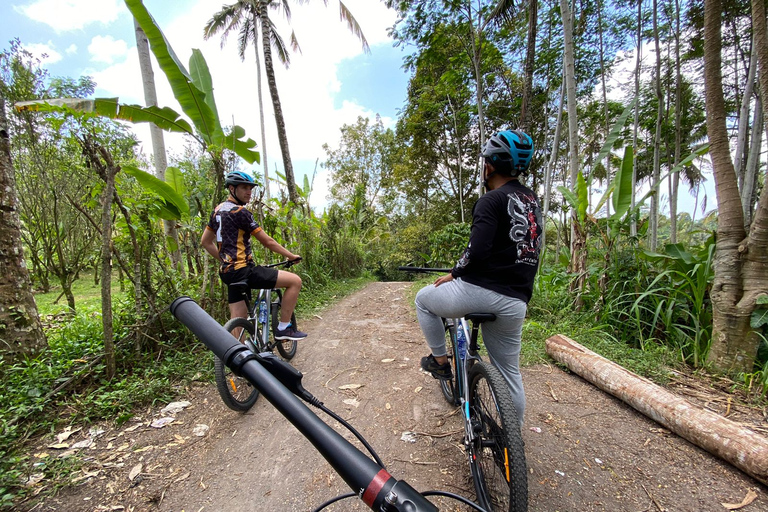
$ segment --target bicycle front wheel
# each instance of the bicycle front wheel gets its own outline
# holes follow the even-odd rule
[[[470,466],[479,504],[488,511],[521,512],[527,511],[528,494],[527,489],[527,472],[523,442],[517,413],[512,400],[508,385],[499,371],[489,363],[480,361],[474,364],[469,373],[469,408],[470,420],[476,437],[470,447]]]
[[[445,399],[449,404],[454,406],[458,405],[459,393],[457,385],[457,378],[458,374],[457,367],[457,360],[455,352],[456,342],[456,327],[447,321],[445,321],[445,332],[447,355],[453,373],[453,377],[449,379],[439,379],[441,390]]]
[[[259,391],[246,379],[235,374],[217,357],[215,357],[215,378],[217,389],[223,401],[230,409],[240,412],[246,412],[254,405],[259,395]],[[242,344],[248,338],[253,344],[253,337],[255,332],[253,323],[244,318],[233,318],[223,326],[226,330],[236,336]]]
[[[295,356],[297,349],[297,340],[275,340],[275,345],[278,351],[285,360],[290,360]],[[280,316],[282,300],[282,294],[279,290],[275,290],[274,293],[276,297],[271,306],[271,318],[273,329],[276,329],[280,320]],[[296,321],[295,312],[291,316],[291,323],[298,331],[298,326]]]

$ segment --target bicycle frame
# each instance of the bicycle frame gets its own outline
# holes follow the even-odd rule
[[[470,332],[466,318],[454,318],[449,321],[452,321],[456,329],[462,329],[467,343],[466,350],[466,356],[463,360],[460,356],[456,342],[454,339],[453,348],[453,356],[456,363],[456,374],[457,399],[464,418],[465,428],[465,442],[467,445],[475,439],[476,435],[470,423],[469,400],[469,385],[468,378],[470,370],[475,361],[481,361],[482,359],[477,352],[477,339],[479,328],[478,323],[474,323]],[[450,319],[444,319],[445,322]]]
[[[437,512],[437,508],[417,491],[403,480],[398,480],[381,467],[324,422],[257,361],[255,354],[235,339],[190,297],[178,297],[170,306],[171,313],[188,328],[218,357],[237,374],[245,376],[276,409],[284,416],[308,439],[348,485],[371,510],[390,512]]]

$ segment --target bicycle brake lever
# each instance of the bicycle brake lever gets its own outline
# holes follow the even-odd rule
[[[287,362],[280,359],[274,354],[270,352],[265,352],[258,355],[256,358],[258,362],[296,396],[315,406],[323,404],[301,385],[303,374]]]

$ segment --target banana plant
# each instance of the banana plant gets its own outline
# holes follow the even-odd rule
[[[222,129],[213,93],[213,81],[205,59],[199,50],[193,49],[188,71],[178,58],[169,42],[141,0],[125,0],[126,5],[148,38],[150,48],[167,79],[174,95],[187,119],[170,107],[141,106],[120,104],[117,98],[75,99],[51,99],[17,103],[15,108],[45,111],[55,111],[62,107],[67,107],[75,111],[95,114],[113,119],[136,123],[153,122],[163,130],[190,135],[199,141],[209,153],[218,154],[223,149],[231,150],[250,164],[260,161],[260,153],[256,149],[256,142],[249,138],[242,127],[235,125],[227,135]]]

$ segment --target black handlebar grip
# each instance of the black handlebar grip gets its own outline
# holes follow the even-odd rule
[[[193,332],[197,338],[201,341],[222,361],[226,361],[228,354],[234,348],[243,347],[239,342],[190,297],[183,296],[174,300],[169,307],[170,311],[176,318]]]

